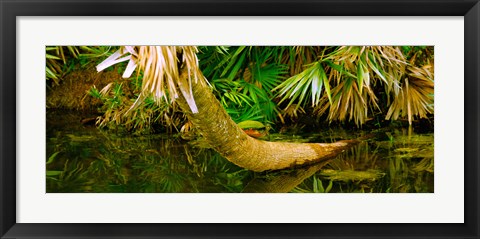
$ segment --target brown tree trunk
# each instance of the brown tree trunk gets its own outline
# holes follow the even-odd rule
[[[331,143],[306,143],[272,142],[258,140],[249,136],[240,128],[236,124],[227,113],[220,103],[215,97],[210,88],[204,83],[199,81],[197,82],[192,82],[192,87],[193,97],[198,108],[198,113],[193,114],[183,95],[180,94],[177,101],[180,107],[187,115],[201,135],[207,140],[210,146],[231,162],[241,167],[258,172],[262,171],[283,169],[295,166],[319,162],[331,158],[339,153],[357,143],[359,141],[353,140],[348,140]],[[188,76],[186,70],[182,70],[179,81],[186,82]]]

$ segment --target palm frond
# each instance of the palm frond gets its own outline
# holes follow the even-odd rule
[[[414,116],[418,116],[421,118],[427,118],[427,114],[433,113],[433,96],[434,92],[433,69],[433,65],[426,65],[423,67],[419,67],[411,66],[407,67],[407,76],[404,80],[400,90],[398,94],[394,95],[394,99],[388,110],[386,117],[387,120],[391,119],[395,120],[401,117],[407,116],[410,125],[411,124]]]
[[[361,92],[364,86],[369,87],[372,80],[379,79],[385,86],[387,93],[392,90],[398,93],[399,87],[399,82],[400,76],[404,74],[407,64],[406,60],[399,47],[389,46],[341,46],[327,56],[326,60],[332,68],[339,72],[335,78],[338,83],[346,75],[352,77],[352,76],[357,80],[359,89]]]
[[[199,51],[198,55],[200,67],[204,75],[208,79],[214,80],[220,78],[221,71],[219,67],[221,63],[226,63],[225,59],[228,55],[230,51],[230,47],[224,46],[202,46],[198,47]]]
[[[311,99],[312,106],[316,106],[319,102],[322,95],[322,91],[324,87],[328,97],[331,101],[330,88],[330,84],[324,69],[324,67],[321,62],[316,62],[309,65],[309,67],[299,74],[293,76],[289,78],[277,86],[272,90],[278,90],[278,96],[283,96],[279,103],[289,99],[288,103],[287,108],[296,102],[297,106],[304,106],[308,98],[312,98]]]
[[[322,115],[328,111],[328,120],[331,122],[336,120],[341,121],[345,121],[348,115],[348,120],[353,120],[357,126],[359,126],[365,123],[368,117],[369,106],[377,107],[378,109],[377,98],[370,87],[364,87],[364,89],[361,93],[358,86],[359,82],[352,78],[347,78],[332,89],[332,102],[330,103],[327,96],[323,96],[319,104],[315,109],[317,115]]]
[[[228,79],[232,80],[236,78],[236,77],[240,72],[240,70],[244,69],[245,65],[247,61],[247,56],[248,56],[251,49],[251,47],[241,46],[239,46],[234,52],[230,54],[226,57],[223,60],[217,67],[221,67],[227,64],[220,75],[221,78],[225,77]]]
[[[97,66],[97,70],[99,71],[113,64],[123,61],[130,60],[123,77],[129,77],[137,65],[140,70],[136,73],[143,72],[142,90],[139,96],[131,108],[132,110],[136,107],[146,98],[151,94],[157,100],[163,99],[168,102],[173,102],[179,95],[178,89],[189,105],[192,112],[197,114],[198,110],[193,97],[191,85],[193,79],[196,83],[205,84],[205,79],[198,66],[197,49],[195,46],[139,46],[135,47],[129,46],[122,47],[114,54]],[[180,68],[185,67],[188,73],[188,78],[184,81],[180,75]],[[131,54],[121,58],[119,58],[127,54]],[[180,60],[178,55],[182,55]]]

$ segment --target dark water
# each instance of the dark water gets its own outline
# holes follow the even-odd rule
[[[70,113],[56,111],[47,113],[47,127],[46,184],[48,193],[77,192],[108,192],[131,193],[150,192],[154,193],[207,192],[237,192],[354,193],[434,193],[434,141],[433,132],[418,134],[407,128],[386,129],[364,132],[357,130],[352,132],[328,129],[321,133],[308,133],[297,135],[272,134],[269,140],[280,141],[317,142],[332,142],[337,140],[354,138],[374,132],[375,137],[365,141],[327,162],[302,168],[271,172],[255,173],[236,166],[226,160],[213,150],[202,147],[202,141],[187,142],[177,135],[172,134],[136,136],[97,129],[91,126],[85,126],[80,123],[80,116]]]

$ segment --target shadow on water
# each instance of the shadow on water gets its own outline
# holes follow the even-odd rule
[[[433,173],[434,166],[433,133],[416,134],[408,129],[381,129],[374,138],[364,141],[333,159],[307,167],[271,172],[255,173],[241,168],[229,162],[214,151],[183,140],[176,135],[133,135],[101,130],[94,127],[81,125],[79,116],[72,113],[55,111],[47,114],[46,192],[51,193],[74,192],[117,192],[121,193],[134,192],[170,193],[195,192],[285,192],[308,193],[361,193],[365,192],[382,193],[388,192],[395,193],[434,192]],[[355,138],[371,132],[335,130],[329,130],[320,134],[288,135],[272,134],[269,140],[282,141],[311,142],[331,142],[343,139]]]

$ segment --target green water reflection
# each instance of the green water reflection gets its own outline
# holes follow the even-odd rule
[[[433,132],[417,134],[408,129],[380,129],[375,133],[376,137],[363,142],[333,159],[326,162],[308,167],[272,172],[255,173],[236,166],[226,160],[213,150],[199,147],[194,143],[183,140],[178,136],[169,134],[145,135],[136,136],[117,132],[99,130],[94,127],[85,126],[80,123],[80,117],[74,114],[62,112],[50,112],[47,116],[46,192],[51,193],[74,192],[108,192],[131,193],[150,192],[154,193],[209,192],[239,192],[358,193],[368,192],[379,193],[425,193],[434,191],[434,157]],[[272,134],[269,140],[312,142],[331,142],[342,139],[351,139],[371,132],[336,130],[327,130],[324,132],[299,135],[288,135]]]

